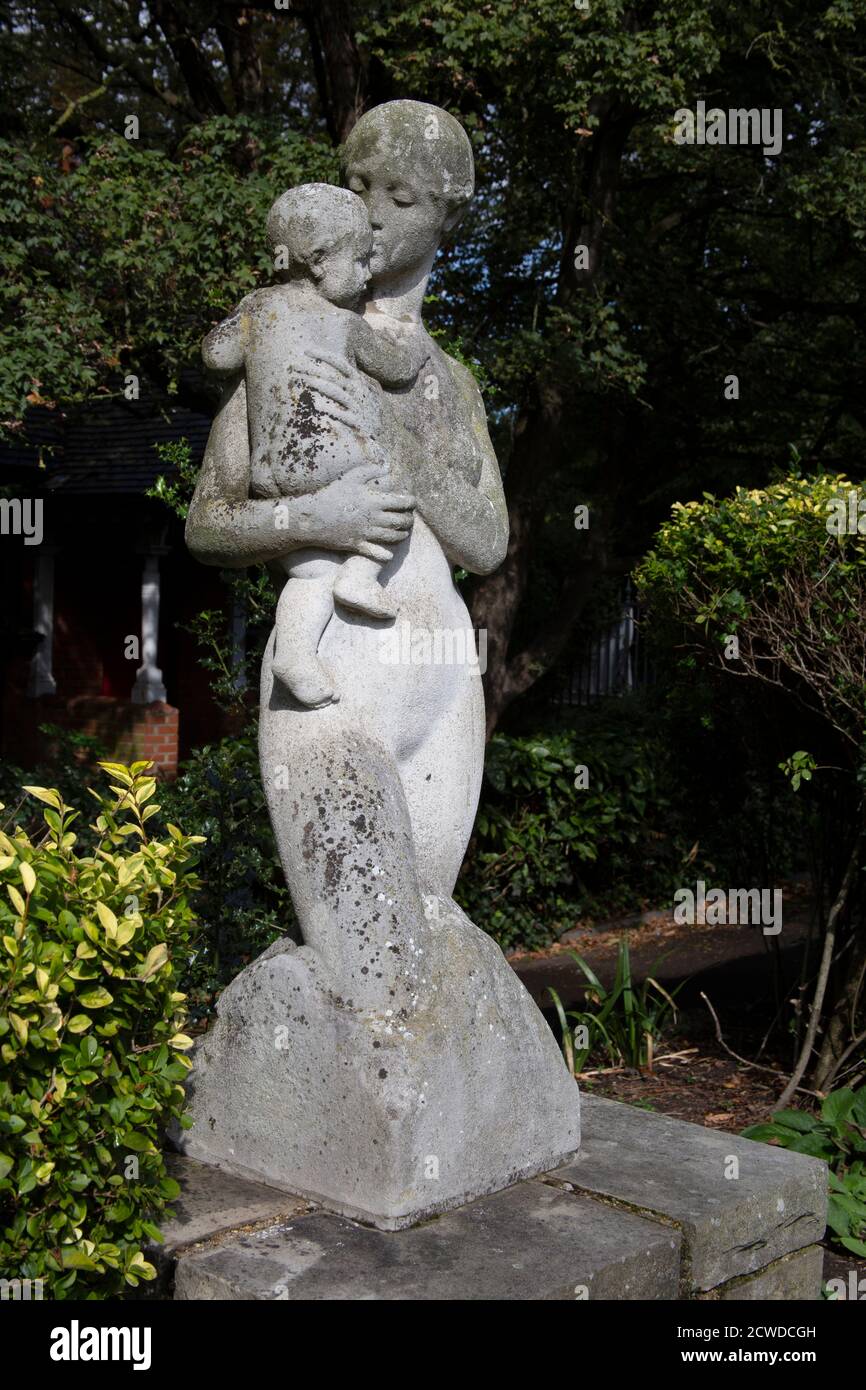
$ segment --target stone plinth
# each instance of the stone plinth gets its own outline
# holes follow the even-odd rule
[[[385,1233],[321,1210],[314,1205],[178,1157],[171,1161],[184,1190],[174,1220],[166,1226],[163,1262],[175,1263],[175,1298],[187,1300],[605,1300],[676,1300],[763,1301],[816,1300],[820,1294],[825,1198],[825,1166],[816,1160],[607,1101],[585,1096],[584,1137],[578,1163],[523,1182],[408,1230]],[[740,1179],[724,1177],[731,1155],[740,1159]]]
[[[276,943],[223,991],[216,1024],[196,1048],[188,1094],[193,1127],[172,1137],[188,1156],[318,1202],[330,1210],[389,1231],[401,1229],[567,1161],[579,1147],[579,1092],[565,1067],[548,1026],[493,942],[466,918],[432,921],[424,969],[430,1003],[404,1020],[359,1011],[320,984],[314,953],[287,941]]]

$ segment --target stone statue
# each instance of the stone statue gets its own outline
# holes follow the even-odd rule
[[[251,460],[251,490],[255,496],[293,496],[316,490],[359,464],[359,448],[371,461],[385,462],[375,431],[377,417],[356,420],[353,431],[318,412],[310,390],[292,390],[293,377],[304,368],[304,357],[323,354],[348,377],[355,368],[394,388],[411,386],[429,355],[422,335],[414,335],[403,347],[385,331],[377,333],[355,310],[368,283],[372,232],[364,204],[355,193],[325,185],[307,185],[282,194],[269,213],[268,234],[275,260],[282,260],[285,283],[248,295],[229,319],[216,326],[203,345],[204,364],[219,376],[243,371],[247,397]],[[285,557],[286,581],[277,607],[274,674],[304,706],[317,707],[338,699],[316,654],[336,598],[349,609],[373,618],[393,618],[397,614],[376,582],[381,563],[362,553],[348,557],[311,550],[292,551]]]
[[[222,994],[216,1023],[196,1049],[188,1099],[194,1126],[177,1140],[190,1156],[295,1192],[382,1229],[396,1229],[569,1160],[579,1145],[579,1098],[549,1028],[493,941],[454,902],[452,893],[473,825],[483,768],[484,700],[469,616],[452,576],[455,565],[486,574],[503,562],[507,544],[507,510],[481,398],[471,373],[430,340],[420,319],[426,284],[441,237],[457,225],[475,189],[471,145],[460,124],[441,109],[411,100],[379,105],[359,119],[341,152],[347,195],[313,186],[278,199],[269,222],[272,244],[287,247],[288,282],[254,296],[206,339],[205,360],[228,376],[187,523],[187,544],[201,561],[230,568],[266,563],[284,586],[261,680],[260,761],[275,837],[304,941],[280,940],[241,973]],[[464,660],[383,661],[381,637],[395,614],[415,632],[442,637]],[[371,229],[370,288],[361,320],[352,307],[365,271],[363,205]]]

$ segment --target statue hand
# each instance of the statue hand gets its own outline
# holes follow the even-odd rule
[[[410,493],[394,491],[394,481],[383,462],[353,468],[329,484],[304,498],[308,526],[309,544],[362,554],[379,561],[388,561],[392,548],[409,537],[412,526],[415,498]]]
[[[314,392],[320,397],[318,412],[362,433],[366,439],[376,439],[382,427],[383,393],[378,384],[362,372],[351,368],[345,360],[323,349],[308,351],[305,355],[309,363],[308,369],[299,368],[295,374],[297,384]]]

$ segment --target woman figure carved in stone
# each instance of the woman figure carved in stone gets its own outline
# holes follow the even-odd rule
[[[471,621],[453,578],[454,566],[485,574],[501,564],[507,547],[507,510],[480,394],[470,373],[427,337],[420,314],[439,240],[458,223],[474,191],[473,157],[467,134],[447,112],[423,103],[397,100],[375,108],[360,118],[342,150],[344,182],[366,205],[373,236],[366,323],[418,353],[420,335],[430,356],[412,386],[390,390],[322,349],[294,382],[358,445],[358,466],[313,493],[280,499],[251,497],[249,432],[243,380],[229,381],[210,439],[186,529],[189,548],[205,563],[234,567],[277,562],[343,552],[375,559],[399,624],[444,641],[459,661],[383,661],[383,623],[335,608],[317,651],[340,699],[321,708],[303,707],[273,675],[270,648],[262,667],[260,734],[261,771],[279,852],[305,943],[277,942],[223,992],[217,1022],[197,1052],[190,1099],[194,1125],[181,1142],[193,1156],[319,1199],[333,1208],[392,1229],[566,1160],[578,1147],[578,1094],[545,1023],[493,942],[453,903],[452,892],[471,833],[483,771],[484,705]],[[386,463],[373,465],[361,427],[372,435]]]

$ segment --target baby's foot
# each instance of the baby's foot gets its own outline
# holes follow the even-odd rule
[[[375,618],[388,619],[396,617],[397,610],[387,597],[381,586],[375,582],[365,585],[359,583],[356,576],[347,578],[340,574],[334,584],[333,593],[335,598],[345,607],[355,612]]]
[[[315,659],[296,664],[274,660],[272,667],[274,678],[285,686],[298,702],[309,708],[320,708],[339,701],[339,697],[334,691],[321,664]]]

